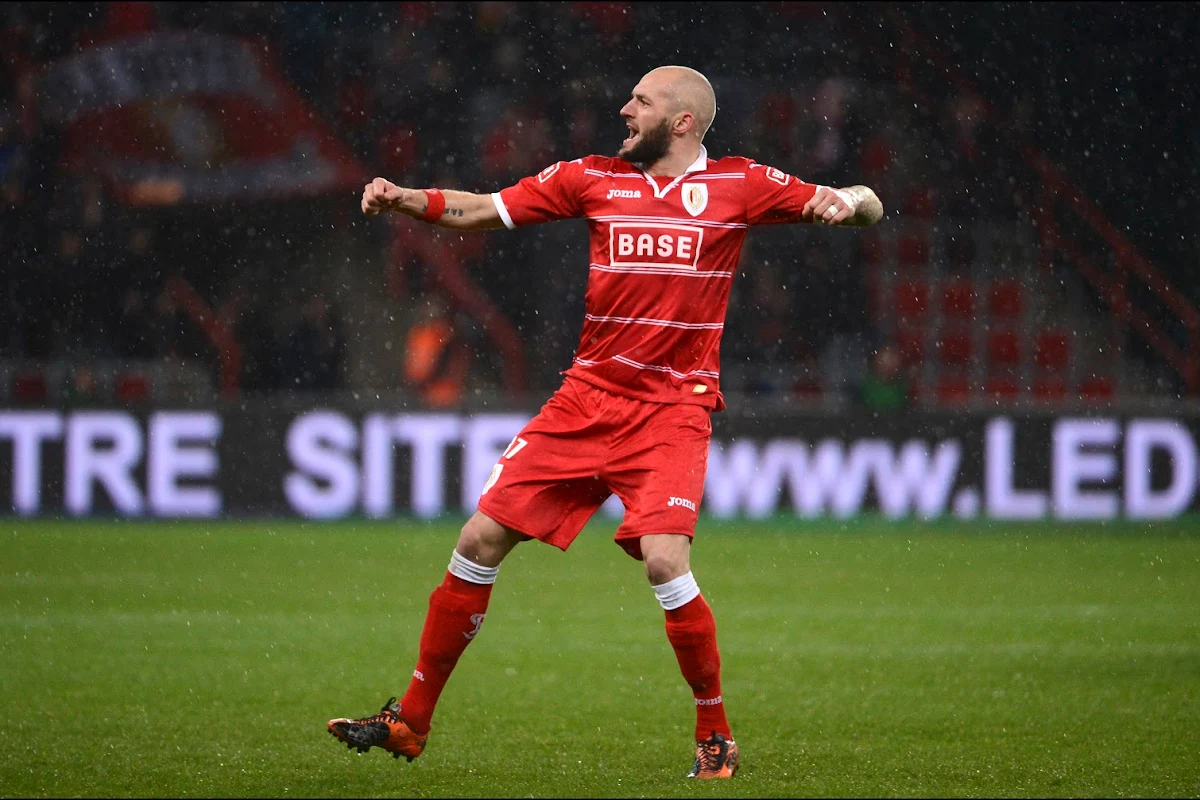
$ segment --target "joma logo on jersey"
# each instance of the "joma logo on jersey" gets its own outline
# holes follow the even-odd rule
[[[609,253],[611,266],[673,268],[696,269],[703,238],[703,229],[696,226],[664,224],[648,224],[615,222],[610,225]]]
[[[606,199],[610,200],[615,198],[638,199],[642,197],[641,191],[637,190],[613,189],[609,189]]]

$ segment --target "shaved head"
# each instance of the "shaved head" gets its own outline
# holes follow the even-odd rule
[[[716,110],[715,92],[703,74],[691,68],[671,65],[659,67],[645,74],[631,92],[631,98],[620,111],[630,134],[622,144],[616,155],[633,164],[645,164],[650,174],[680,174],[704,151],[702,141],[713,121]]]
[[[671,65],[657,68],[648,73],[643,79],[658,85],[670,104],[669,113],[673,114],[686,111],[691,113],[695,121],[695,133],[701,141],[711,125],[716,113],[716,104],[715,93],[709,81],[701,72],[688,67]]]

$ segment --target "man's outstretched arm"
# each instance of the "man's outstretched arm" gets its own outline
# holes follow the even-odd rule
[[[490,195],[453,190],[443,190],[441,194],[445,202],[444,210],[437,219],[427,220],[438,226],[463,230],[491,229],[504,227],[504,223]],[[423,190],[400,187],[378,176],[370,183],[365,185],[361,203],[362,213],[372,216],[389,210],[418,219],[424,219],[430,204],[430,196]]]
[[[871,188],[861,185],[856,185],[838,189],[822,186],[806,204],[802,212],[803,218],[817,224],[836,225],[840,224],[863,227],[873,225],[882,219],[883,215],[882,203]]]

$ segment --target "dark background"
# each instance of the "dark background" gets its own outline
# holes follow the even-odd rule
[[[871,185],[882,198],[888,216],[874,231],[783,229],[754,231],[743,257],[722,352],[726,391],[790,402],[892,409],[870,386],[897,387],[900,405],[1076,403],[1184,398],[1190,387],[1163,347],[1188,348],[1188,327],[1155,292],[1135,281],[1118,286],[1163,333],[1156,347],[1111,309],[1126,248],[1139,252],[1191,305],[1200,301],[1191,210],[1200,128],[1195,111],[1197,15],[1187,4],[479,3],[9,3],[0,8],[0,141],[6,257],[0,267],[0,400],[33,405],[206,399],[204,395],[333,390],[398,393],[413,405],[459,405],[493,395],[538,399],[553,390],[573,351],[582,313],[586,235],[581,221],[522,231],[438,236],[479,294],[474,306],[444,283],[445,267],[396,232],[417,223],[362,219],[356,189],[319,197],[142,207],[121,202],[96,172],[63,159],[63,132],[46,120],[36,77],[57,58],[158,31],[206,31],[248,39],[277,62],[287,80],[354,155],[366,179],[378,174],[402,184],[493,191],[560,159],[614,152],[624,134],[618,110],[643,72],[667,62],[694,66],[713,80],[720,110],[705,144],[711,155],[743,154],[817,183]],[[226,312],[242,355],[233,388],[220,382],[221,348],[167,290],[173,277],[187,281],[213,310]],[[412,331],[443,319],[431,363],[455,388],[439,396],[406,358],[419,347]],[[989,292],[1003,279],[1017,285],[1024,305],[1014,318],[988,310]],[[1077,246],[1073,259],[1041,239],[1048,218]],[[943,303],[946,286],[969,286],[972,305],[953,316]],[[993,339],[1012,335],[1019,351],[1015,363],[995,356]],[[1034,165],[1043,155],[1067,180],[1050,189]],[[1078,189],[1104,223],[1086,221],[1067,197]],[[519,344],[506,351],[494,332],[499,319],[512,326]],[[928,295],[916,309],[896,298],[913,286]],[[149,375],[149,385],[123,392],[130,369]]]

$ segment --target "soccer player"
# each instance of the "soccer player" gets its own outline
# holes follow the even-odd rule
[[[691,572],[689,554],[704,484],[712,412],[725,408],[719,385],[719,347],[732,280],[749,226],[788,222],[868,226],[882,218],[882,204],[869,187],[834,188],[806,183],[775,168],[740,157],[709,158],[702,141],[717,112],[714,91],[704,75],[687,67],[663,66],[645,74],[620,112],[630,132],[615,157],[592,156],[557,163],[494,194],[403,188],[378,177],[365,186],[360,206],[366,216],[392,211],[444,227],[465,230],[523,226],[567,218],[586,217],[591,234],[585,321],[575,358],[561,386],[500,457],[482,491],[477,512],[464,524],[442,583],[431,594],[413,677],[401,701],[390,698],[379,714],[361,719],[338,718],[326,723],[329,733],[362,753],[374,745],[412,761],[426,746],[435,705],[460,656],[480,631],[502,560],[519,543],[533,538],[566,550],[599,506],[614,492],[626,508],[614,541],[641,562],[665,616],[666,635],[696,702],[696,757],[688,778],[731,778],[739,766],[739,754],[725,711],[714,617]]]

